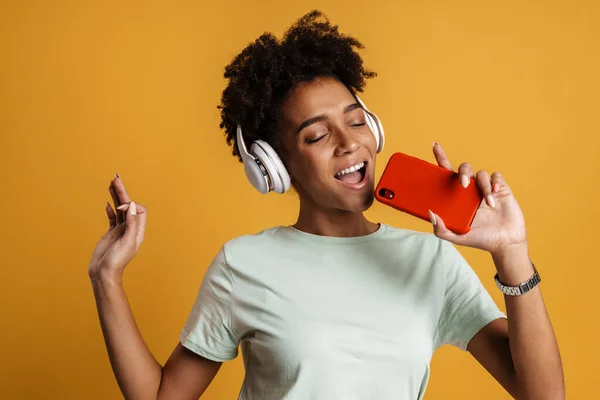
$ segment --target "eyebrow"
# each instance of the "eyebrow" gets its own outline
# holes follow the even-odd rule
[[[296,135],[303,129],[314,123],[322,121],[328,119],[325,115],[322,114],[308,119],[299,125],[297,129],[296,130]],[[354,110],[361,107],[359,103],[354,103],[349,105],[344,108],[344,114],[345,114]]]

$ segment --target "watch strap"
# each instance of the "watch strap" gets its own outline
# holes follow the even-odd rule
[[[526,281],[516,286],[509,286],[505,285],[500,281],[497,273],[495,274],[494,279],[498,287],[504,294],[513,296],[517,296],[522,295],[528,292],[538,285],[541,281],[541,278],[534,264],[532,264],[534,271],[534,275]]]

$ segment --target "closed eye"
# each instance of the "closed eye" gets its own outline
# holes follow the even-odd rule
[[[316,143],[317,142],[329,134],[327,133],[324,134],[316,138],[312,139],[307,139],[306,142],[308,144]]]
[[[305,143],[306,142],[308,144],[316,143],[317,142],[329,134],[329,132],[327,132],[313,139],[306,139]],[[367,122],[364,122],[360,123],[352,124],[349,126],[354,127],[361,127],[367,124],[365,123]]]

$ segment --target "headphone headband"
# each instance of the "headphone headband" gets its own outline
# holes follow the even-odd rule
[[[383,150],[385,139],[383,127],[378,117],[368,109],[362,100],[356,94],[355,96],[357,101],[365,112],[367,119],[367,123],[371,129],[376,139],[377,153],[379,153]]]

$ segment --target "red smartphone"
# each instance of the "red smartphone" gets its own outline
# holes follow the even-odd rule
[[[430,221],[428,210],[431,210],[442,218],[447,228],[457,234],[469,233],[471,224],[483,197],[473,177],[467,188],[462,187],[457,173],[415,157],[397,151],[392,155],[375,190],[375,197],[379,202],[424,220]]]

